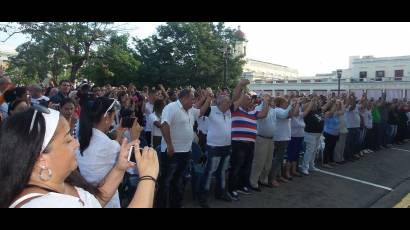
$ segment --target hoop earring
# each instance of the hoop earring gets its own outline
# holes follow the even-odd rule
[[[40,180],[44,181],[48,181],[50,180],[52,176],[52,172],[51,169],[50,169],[45,166],[41,166],[41,171],[40,169],[39,176]]]

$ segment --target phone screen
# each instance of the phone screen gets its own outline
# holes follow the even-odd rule
[[[135,162],[131,161],[131,157],[133,152],[134,152],[135,146],[132,146],[129,150],[128,157],[128,161],[134,163],[135,165]]]

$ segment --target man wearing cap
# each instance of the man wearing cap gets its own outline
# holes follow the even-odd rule
[[[37,84],[30,86],[30,100],[32,105],[36,104],[41,105],[45,107],[48,107],[48,104],[50,99],[47,97],[43,95],[43,90],[41,86]]]

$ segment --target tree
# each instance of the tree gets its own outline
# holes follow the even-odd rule
[[[18,47],[16,51],[17,51],[18,55],[10,58],[10,67],[7,72],[11,75],[25,76],[27,82],[34,81],[42,81],[50,75],[51,75],[52,79],[57,80],[57,78],[64,70],[64,65],[67,64],[65,53],[60,50],[53,48],[45,41],[42,43],[26,42]]]
[[[102,85],[108,83],[114,85],[126,84],[137,81],[138,69],[140,62],[135,58],[133,50],[128,47],[128,35],[114,35],[107,44],[100,46],[93,60],[85,67],[81,73],[97,84]]]
[[[196,22],[192,23],[179,23],[173,22],[157,28],[157,33],[143,40],[136,38],[134,40],[136,50],[136,54],[142,65],[139,72],[145,84],[154,85],[161,83],[172,87],[193,85],[194,86],[206,86],[219,87],[223,85],[224,49],[225,44],[232,46],[235,44],[234,30],[225,27],[223,23]],[[244,63],[243,57],[238,57],[228,56],[228,63],[229,72],[227,77],[229,85],[234,85],[242,72],[242,67]]]
[[[109,26],[113,23],[97,22],[43,22],[39,23],[35,22],[23,22],[16,25],[9,24],[1,26],[0,30],[9,33],[10,37],[17,33],[27,34],[31,40],[23,44],[21,50],[26,50],[31,54],[37,54],[42,56],[35,57],[40,59],[47,58],[52,60],[42,60],[46,63],[52,63],[45,71],[61,71],[61,63],[67,63],[70,68],[70,78],[72,81],[76,79],[80,70],[89,60],[93,58],[93,54],[96,48],[108,40],[111,35],[116,31]],[[15,59],[15,65],[19,66],[19,60]],[[36,52],[43,49],[42,53]]]

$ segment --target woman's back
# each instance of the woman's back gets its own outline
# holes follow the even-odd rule
[[[120,149],[119,143],[115,141],[108,138],[109,137],[100,131],[100,130],[93,128],[93,133],[89,145],[81,155],[79,151],[77,151],[77,159],[79,168],[82,176],[90,183],[97,185],[101,182],[112,169],[116,163]],[[119,198],[117,193],[111,201],[106,207],[120,207]]]

